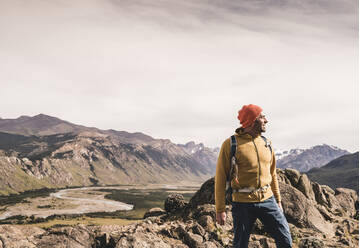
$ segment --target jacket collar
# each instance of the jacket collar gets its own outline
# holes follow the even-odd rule
[[[245,130],[241,127],[237,128],[235,131],[235,135],[242,138],[249,139],[254,139],[260,136],[259,134],[255,137],[253,137],[249,134],[243,131]]]

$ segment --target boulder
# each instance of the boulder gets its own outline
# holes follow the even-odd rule
[[[176,212],[176,211],[184,209],[184,208],[186,205],[183,195],[179,194],[170,194],[165,201],[164,206],[165,210],[169,213]]]
[[[205,230],[211,232],[215,227],[215,222],[214,222],[212,217],[208,215],[201,215],[203,216],[199,217],[198,222],[204,229],[205,227]]]
[[[145,213],[144,215],[144,219],[150,217],[160,216],[166,214],[166,210],[165,212],[163,209],[156,207],[158,208],[152,208]]]
[[[203,247],[206,248],[216,248],[220,246],[218,246],[213,242],[211,241],[207,241],[203,243]]]
[[[301,176],[300,172],[297,170],[289,168],[288,168],[284,170],[284,173],[289,180],[291,185],[295,187],[298,183]]]
[[[116,247],[117,248],[144,248],[148,247],[155,248],[171,248],[171,245],[163,241],[163,239],[154,233],[148,232],[147,233],[143,232],[135,232],[135,233],[121,237],[119,241],[117,242]]]
[[[204,237],[206,232],[204,228],[200,225],[199,224],[195,224],[192,228],[192,232],[195,234],[197,234],[203,237]]]
[[[199,234],[194,234],[190,232],[186,232],[184,236],[184,243],[188,245],[191,248],[203,248],[203,240],[202,236],[198,235]]]
[[[354,217],[356,213],[356,203],[358,199],[358,197],[356,191],[351,189],[343,188],[337,188],[335,191],[335,196],[338,200],[340,205],[343,209],[350,217]]]
[[[47,232],[41,228],[25,226],[5,225],[0,225],[0,237],[1,243],[0,243],[2,247],[9,247],[16,248],[25,247],[32,248],[32,247],[36,248],[35,240],[34,236],[37,235],[43,235]]]
[[[95,242],[93,233],[83,225],[79,225],[75,227],[66,227],[54,228],[48,231],[46,234],[42,235],[41,239],[37,240],[37,247],[41,248],[50,247],[62,247],[85,248],[90,247]]]
[[[329,236],[333,236],[334,234],[333,226],[324,219],[318,210],[315,206],[312,201],[305,197],[303,193],[295,188],[287,184],[280,183],[280,190],[282,198],[282,203],[285,215],[288,221],[296,226],[301,227],[312,228],[325,234]]]
[[[291,181],[288,178],[285,172],[286,171],[280,170],[282,169],[277,169],[277,174],[278,182],[279,182],[291,185]]]
[[[325,247],[323,241],[320,240],[320,239],[313,237],[307,237],[309,238],[304,238],[300,240],[299,244],[299,248],[323,248]]]
[[[329,207],[329,203],[327,199],[328,197],[328,195],[327,195],[322,187],[322,186],[315,182],[312,183],[312,188],[314,193],[316,202],[321,205],[328,207]]]
[[[215,204],[214,189],[214,178],[211,178],[206,181],[206,182],[202,184],[201,188],[198,190],[190,200],[188,206],[192,208],[194,208],[198,206],[198,205],[209,204]]]
[[[302,192],[308,199],[316,201],[315,200],[315,195],[313,191],[311,183],[306,174],[302,174],[299,179],[297,184],[296,188]]]

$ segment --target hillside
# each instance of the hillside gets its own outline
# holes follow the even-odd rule
[[[312,180],[329,186],[333,188],[340,187],[344,187],[353,189],[359,192],[359,152],[356,153],[345,155],[336,159],[332,161],[326,165],[320,168],[315,168],[307,172],[308,177]]]
[[[22,117],[13,120],[5,119],[0,120],[0,127],[7,132],[0,132],[0,194],[6,194],[47,187],[52,188],[74,186],[152,183],[195,181],[200,182],[214,175],[217,152],[201,144],[197,145],[193,142],[189,142],[195,151],[187,149],[185,145],[177,145],[166,139],[156,139],[141,133],[129,133],[124,131],[108,130],[103,130],[76,125],[51,116],[39,115],[32,117]],[[64,130],[59,128],[66,126],[67,133],[57,133]],[[51,133],[48,135],[40,135],[44,133]]]

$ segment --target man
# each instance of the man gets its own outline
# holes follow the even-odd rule
[[[268,141],[260,135],[266,131],[267,118],[262,113],[262,108],[252,104],[243,106],[238,113],[238,117],[241,127],[236,130],[235,136],[236,144],[235,161],[232,168],[234,172],[230,176],[231,180],[232,194],[232,207],[234,238],[233,243],[235,248],[244,248],[248,247],[249,238],[255,220],[259,218],[265,227],[267,231],[275,240],[277,247],[282,248],[292,247],[292,241],[288,224],[283,213],[280,194],[276,172],[276,166],[274,153]],[[231,137],[222,144],[217,164],[215,180],[215,190],[216,218],[218,223],[223,225],[226,219],[225,204],[225,192],[227,176],[231,173]]]

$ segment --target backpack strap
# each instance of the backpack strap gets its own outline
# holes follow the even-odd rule
[[[261,136],[265,143],[265,147],[269,147],[271,154],[273,153],[272,150],[271,142],[269,142],[267,138],[265,136]]]
[[[229,182],[231,180],[231,176],[233,172],[234,168],[235,160],[235,155],[237,147],[237,142],[234,134],[233,136],[232,134],[230,142],[231,147],[230,156],[230,172],[227,176],[227,181]]]
[[[237,148],[237,142],[235,136],[236,135],[232,135],[230,139],[231,150],[230,153],[230,170],[228,175],[227,173],[226,188],[226,198],[228,202],[232,202],[232,192],[231,181],[231,177],[234,172],[235,160],[235,155]]]

